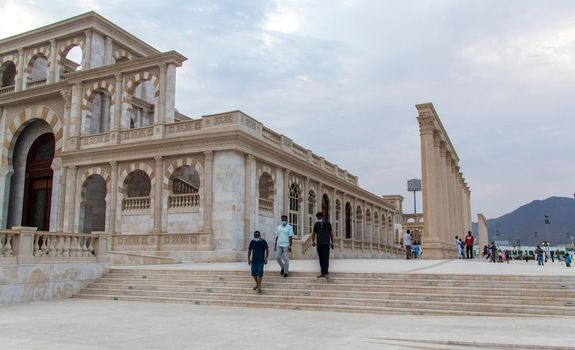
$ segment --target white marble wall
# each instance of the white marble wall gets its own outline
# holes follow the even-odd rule
[[[172,233],[180,233],[201,232],[203,228],[203,213],[197,212],[183,212],[181,213],[167,213],[167,232]]]
[[[151,213],[150,214],[134,215],[121,215],[121,234],[137,234],[148,233],[153,231],[153,217]]]
[[[90,68],[95,68],[100,67],[104,65],[105,55],[105,40],[104,36],[96,32],[93,32],[92,39],[92,46],[91,55]]]
[[[213,180],[213,216],[214,250],[243,250],[244,221],[243,215],[244,205],[244,182],[245,172],[244,167],[245,163],[243,154],[232,151],[219,151],[214,153],[213,166],[214,179]]]

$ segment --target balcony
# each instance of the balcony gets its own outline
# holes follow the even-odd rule
[[[42,80],[29,81],[27,84],[27,88],[30,89],[37,88],[43,86],[47,84],[47,80],[46,79],[42,79]]]
[[[12,86],[1,87],[0,90],[0,95],[2,95],[11,93],[15,92],[15,85],[10,85]]]
[[[124,198],[122,201],[122,212],[131,213],[138,213],[148,211],[150,208],[150,197],[131,197],[129,198]]]

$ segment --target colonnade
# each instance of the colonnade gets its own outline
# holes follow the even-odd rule
[[[464,236],[471,228],[470,190],[460,169],[458,156],[432,104],[427,103],[417,105],[421,142],[422,179],[423,191],[424,236],[423,245],[426,252],[426,258],[451,258],[456,257],[456,247],[454,243],[454,236]]]

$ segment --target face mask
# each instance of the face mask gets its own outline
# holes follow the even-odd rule
[[[283,226],[287,225],[287,221],[281,221],[281,223]]]
[[[322,222],[322,218],[317,218],[317,222]]]
[[[254,238],[255,241],[260,241],[260,238]]]

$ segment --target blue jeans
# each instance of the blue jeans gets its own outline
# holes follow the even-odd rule
[[[543,260],[543,255],[538,255],[537,257],[538,265],[544,266],[542,265],[544,265]]]
[[[263,277],[264,271],[264,264],[263,262],[259,263],[256,263],[252,262],[251,266],[251,270],[252,276],[254,276]]]

